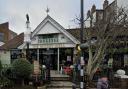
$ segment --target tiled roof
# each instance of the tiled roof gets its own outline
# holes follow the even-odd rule
[[[80,28],[76,28],[74,29],[66,29],[66,31],[67,31],[73,36],[80,41],[80,33],[81,29]],[[85,42],[86,38],[86,31],[92,30],[91,31],[92,37],[96,35],[95,31],[88,28],[85,28],[83,31],[83,39]]]
[[[9,49],[7,50],[11,49],[14,49],[21,45],[22,43],[23,45],[24,37],[24,33],[22,33],[18,35],[12,39],[8,41],[3,45],[0,47],[0,49]],[[66,29],[66,31],[67,31],[73,36],[77,39],[80,40],[80,29],[78,28],[76,29]],[[84,32],[85,34],[85,31]]]
[[[3,45],[0,47],[0,49],[8,49],[9,50],[10,49],[14,49],[21,45],[23,43],[24,39],[24,33],[22,33],[18,35],[12,39],[8,41]]]
[[[8,28],[9,24],[8,22],[4,22],[6,23],[2,23],[1,22],[0,27],[4,27],[3,28],[7,26]]]
[[[66,31],[67,31],[73,36],[80,41],[80,28],[75,28],[77,29],[66,29]]]
[[[15,49],[16,48],[22,44],[23,44],[24,38],[24,33],[22,33],[18,35],[12,39],[8,41],[3,45],[0,47],[0,49],[9,49],[7,50],[11,49]],[[80,28],[76,28],[78,29],[66,29],[66,31],[67,31],[73,36],[77,39],[80,40]],[[85,29],[84,32],[85,34]],[[85,36],[84,34],[83,36]]]
[[[15,36],[17,35],[17,33],[9,29],[9,33]]]
[[[22,33],[18,35],[12,39],[8,41],[2,46],[1,45],[0,49],[7,49],[7,50],[11,49],[15,49],[21,45],[23,44],[24,40],[24,33]],[[73,36],[80,41],[80,28],[76,28],[74,29],[66,29],[66,31],[67,31]],[[87,28],[85,30],[84,28],[83,35],[83,39],[85,42],[85,35],[86,31],[90,30],[92,29]],[[94,37],[95,37],[97,33],[96,34],[95,30],[92,30],[91,32],[91,36]],[[128,33],[125,31],[127,31],[125,28],[122,34],[124,35]]]

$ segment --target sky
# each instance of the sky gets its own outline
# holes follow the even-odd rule
[[[26,29],[26,24],[25,26],[26,20],[26,14],[28,14],[30,19],[31,32],[32,31],[41,23],[41,22],[47,15],[46,11],[47,7],[50,9],[49,14],[50,16],[66,29],[67,28],[74,28],[78,27],[78,23],[80,22],[75,19],[79,17],[80,17],[80,0],[0,0],[0,24],[7,22],[9,22],[9,28],[13,31],[19,34],[20,33],[25,31]],[[102,5],[104,1],[105,0],[84,0],[84,11],[85,17],[88,10],[91,9],[92,5],[95,4],[97,9],[102,9]],[[109,4],[110,3],[114,0],[109,0]]]

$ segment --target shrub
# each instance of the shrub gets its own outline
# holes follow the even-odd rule
[[[29,78],[29,77],[32,72],[32,67],[31,63],[27,60],[23,58],[19,58],[21,59],[18,59],[14,61],[13,60],[12,67],[12,68],[14,72],[18,78],[22,79],[22,83],[24,86],[23,82],[25,78]]]
[[[12,64],[12,67],[15,73],[18,77],[26,78],[29,77],[29,76],[32,72],[32,66],[29,61],[26,60],[22,58],[23,59],[19,59],[15,60]]]
[[[7,77],[3,76],[0,78],[0,86],[5,87],[12,87],[14,85],[13,81],[9,80]]]

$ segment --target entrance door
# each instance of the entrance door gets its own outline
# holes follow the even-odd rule
[[[53,70],[57,70],[57,52],[56,51],[58,50],[54,49],[45,50],[47,49],[41,49],[40,52],[40,64],[46,65],[47,63],[45,62],[49,62],[50,63],[49,66],[50,64],[50,69]]]
[[[49,49],[48,51],[48,55],[50,59],[50,66],[52,70],[57,70],[57,57],[56,50],[54,49]]]
[[[57,70],[57,56],[58,55],[54,54],[49,55],[51,56],[51,69],[53,70]]]

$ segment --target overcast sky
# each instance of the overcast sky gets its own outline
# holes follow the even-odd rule
[[[19,33],[18,34],[25,31],[26,30],[25,26],[26,18],[26,14],[28,13],[30,18],[31,26],[31,30],[33,31],[42,20],[47,16],[46,9],[48,6],[50,9],[49,15],[55,20],[59,23],[65,28],[73,28],[78,27],[77,22],[72,21],[75,19],[75,18],[80,16],[80,0],[0,0],[0,24],[5,22],[9,22],[9,28],[15,32]],[[94,4],[96,5],[97,9],[102,9],[102,5],[104,1],[105,0],[84,0],[84,8],[85,16],[88,9],[89,10],[92,6]],[[114,0],[109,0],[111,4],[111,2]]]

